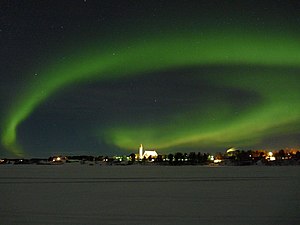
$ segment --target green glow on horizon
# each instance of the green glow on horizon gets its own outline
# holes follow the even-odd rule
[[[81,52],[72,57],[70,61],[57,63],[47,66],[44,70],[43,75],[28,82],[28,86],[16,97],[15,104],[7,110],[7,116],[2,123],[2,144],[12,153],[16,155],[22,155],[23,151],[17,143],[17,128],[38,106],[50,96],[63,88],[76,82],[82,82],[92,79],[98,80],[140,75],[140,74],[175,68],[182,68],[191,66],[212,65],[238,65],[290,67],[300,68],[300,45],[299,38],[282,34],[270,33],[266,36],[253,32],[221,32],[209,32],[205,35],[197,34],[176,35],[171,33],[167,36],[161,37],[154,37],[137,42],[131,41],[128,49],[129,44],[123,43],[117,49],[115,44],[100,52],[95,48],[86,52]],[[276,126],[286,125],[299,120],[298,114],[300,107],[296,100],[286,102],[277,94],[269,96],[271,90],[261,91],[263,87],[255,88],[256,84],[246,85],[242,82],[232,82],[226,85],[231,85],[235,88],[242,88],[251,89],[261,95],[266,96],[269,102],[242,116],[232,124],[225,123],[221,125],[217,131],[213,131],[211,127],[199,131],[196,117],[190,128],[185,125],[187,121],[182,121],[178,123],[184,130],[178,131],[171,128],[172,121],[162,126],[155,124],[152,128],[143,127],[133,131],[125,127],[116,127],[108,131],[108,141],[115,145],[125,148],[137,146],[133,139],[136,135],[141,134],[147,137],[144,143],[149,142],[150,147],[154,143],[155,147],[164,148],[183,144],[205,142],[209,143],[219,137],[228,142],[245,138],[251,132],[263,132],[267,133]],[[157,136],[156,132],[163,127],[167,133],[171,130],[173,135],[166,135],[166,139],[161,139],[156,142],[152,139]],[[295,79],[283,79],[283,81],[292,86],[291,93],[299,98],[299,92],[294,85]],[[255,129],[252,123],[262,123],[262,128]],[[285,105],[291,110],[283,110],[281,105]],[[278,117],[275,122],[269,118],[274,116]],[[171,137],[176,137],[176,141],[170,141]]]

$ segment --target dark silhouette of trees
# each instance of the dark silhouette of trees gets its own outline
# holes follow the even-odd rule
[[[203,154],[200,152],[198,152],[197,157],[198,164],[202,164],[201,165],[209,163],[208,162],[208,160],[209,154],[205,153]]]
[[[179,152],[177,152],[176,154],[175,152],[174,159],[174,163],[177,165],[182,164],[183,158],[184,158],[183,155],[184,157],[183,153]]]
[[[155,161],[158,163],[162,163],[163,161],[163,156],[162,155],[158,155]]]
[[[129,164],[134,164],[135,162],[135,153],[131,153],[129,156],[130,160]]]
[[[296,159],[299,160],[300,160],[300,151],[297,151],[295,155]]]
[[[286,157],[285,151],[282,149],[278,152],[278,156],[277,154],[278,158],[283,159]]]
[[[195,152],[190,152],[188,156],[188,162],[193,165],[195,165],[197,163],[197,159],[196,154]]]
[[[170,164],[172,165],[173,163],[174,155],[170,153],[169,155],[168,153],[168,158],[167,156],[169,163]]]

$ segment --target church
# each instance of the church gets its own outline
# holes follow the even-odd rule
[[[147,151],[144,151],[143,145],[141,144],[139,148],[138,156],[139,160],[145,159],[149,159],[150,156],[152,159],[157,158],[158,155],[156,151],[155,150],[149,151],[151,150]]]

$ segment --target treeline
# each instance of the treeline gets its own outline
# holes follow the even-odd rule
[[[159,164],[180,165],[195,165],[197,164],[204,165],[209,163],[209,158],[210,154],[198,152],[199,153],[192,152],[188,153],[176,152],[177,153],[172,153],[163,155],[159,154],[156,158],[152,158],[151,156],[148,158],[144,158],[140,161],[137,162],[142,163],[151,162]],[[130,160],[133,164],[137,161],[134,153],[130,155]]]
[[[83,164],[87,163],[91,165],[97,164],[104,165],[126,165],[141,164],[164,165],[176,166],[185,165],[207,165],[211,164],[218,165],[234,165],[238,166],[249,165],[300,165],[300,152],[297,150],[283,150],[270,152],[265,150],[235,150],[227,151],[224,153],[219,152],[214,154],[198,152],[190,152],[188,153],[180,152],[165,154],[160,154],[156,157],[149,156],[148,158],[145,157],[141,160],[137,158],[138,155],[134,153],[128,155],[118,156],[98,156],[96,157],[91,155],[69,156],[52,156],[46,159],[37,158],[27,159],[0,159],[0,164],[28,164],[53,165],[65,163],[79,163]]]
[[[179,152],[166,154],[164,155],[159,155],[155,158],[150,157],[148,158],[144,158],[141,160],[137,160],[134,153],[129,155],[131,164],[137,163],[141,163],[141,164],[150,162],[163,165],[206,165],[210,164],[231,165],[235,165],[239,166],[246,165],[255,165],[259,164],[270,165],[300,165],[300,151],[291,151],[283,150],[271,152],[266,151],[262,150],[236,150],[229,153],[217,153],[213,155],[208,153],[195,152],[185,153]]]

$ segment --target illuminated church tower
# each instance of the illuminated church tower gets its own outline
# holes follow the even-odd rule
[[[142,160],[143,158],[143,145],[141,144],[139,148],[139,159]]]

